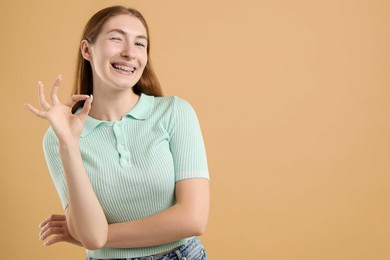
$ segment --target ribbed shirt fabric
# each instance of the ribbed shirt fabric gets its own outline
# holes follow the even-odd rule
[[[119,121],[101,121],[88,117],[80,138],[80,150],[86,172],[103,209],[109,224],[136,220],[150,216],[171,207],[175,202],[175,182],[191,178],[209,178],[205,148],[200,128],[196,114],[191,105],[183,99],[176,97],[155,97],[141,94],[140,98],[132,110]],[[58,140],[53,131],[50,127],[44,136],[43,144],[46,160],[51,176],[59,195],[63,208],[68,206],[67,190],[62,165],[59,154]],[[152,255],[172,249],[185,243],[189,238],[162,245],[139,248],[105,248],[98,250],[87,250],[87,256],[103,259],[112,258],[128,258]]]

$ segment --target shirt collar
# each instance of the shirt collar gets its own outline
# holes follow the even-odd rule
[[[142,93],[139,100],[138,101],[134,107],[126,114],[124,116],[121,121],[122,121],[127,118],[131,117],[138,120],[144,120],[148,118],[151,114],[153,110],[154,106],[154,96],[150,96]],[[108,121],[103,121],[95,119],[89,116],[88,115],[82,132],[81,137],[85,137],[86,136],[91,132],[99,125],[103,123],[113,123]]]

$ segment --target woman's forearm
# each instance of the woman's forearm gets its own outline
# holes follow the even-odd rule
[[[121,248],[142,247],[164,244],[188,237],[202,235],[205,231],[208,219],[209,207],[209,183],[207,179],[193,179],[178,182],[176,186],[176,193],[177,203],[173,206],[161,212],[146,218],[141,219],[129,222],[110,224],[108,228],[108,238],[105,247]]]
[[[121,248],[150,246],[164,244],[188,237],[202,235],[205,225],[197,224],[197,220],[191,219],[184,209],[180,208],[181,207],[176,205],[163,212],[153,216],[135,221],[119,223],[109,225],[108,232],[108,238],[105,247]]]
[[[67,221],[71,235],[81,242],[83,246],[89,249],[98,249],[104,246],[107,240],[108,226],[103,210],[95,194],[85,170],[82,160],[78,143],[77,141],[72,142],[60,143],[60,155],[63,165],[65,174],[68,196]]]

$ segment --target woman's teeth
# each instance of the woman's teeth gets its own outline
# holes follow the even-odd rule
[[[133,67],[123,66],[125,65],[112,64],[112,66],[116,69],[117,69],[127,72],[134,72],[135,68]]]

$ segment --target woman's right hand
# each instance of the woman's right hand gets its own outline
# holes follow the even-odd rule
[[[74,142],[79,140],[81,134],[88,114],[91,108],[91,104],[93,99],[92,94],[91,96],[85,95],[74,95],[64,104],[59,101],[57,94],[58,89],[62,80],[62,76],[60,74],[56,79],[51,90],[50,95],[51,104],[48,103],[45,98],[44,89],[42,82],[38,82],[38,94],[40,106],[44,110],[40,110],[29,104],[24,104],[28,109],[37,116],[49,121],[60,143]],[[82,109],[79,114],[72,114],[72,108],[78,101],[82,101],[86,100]]]

